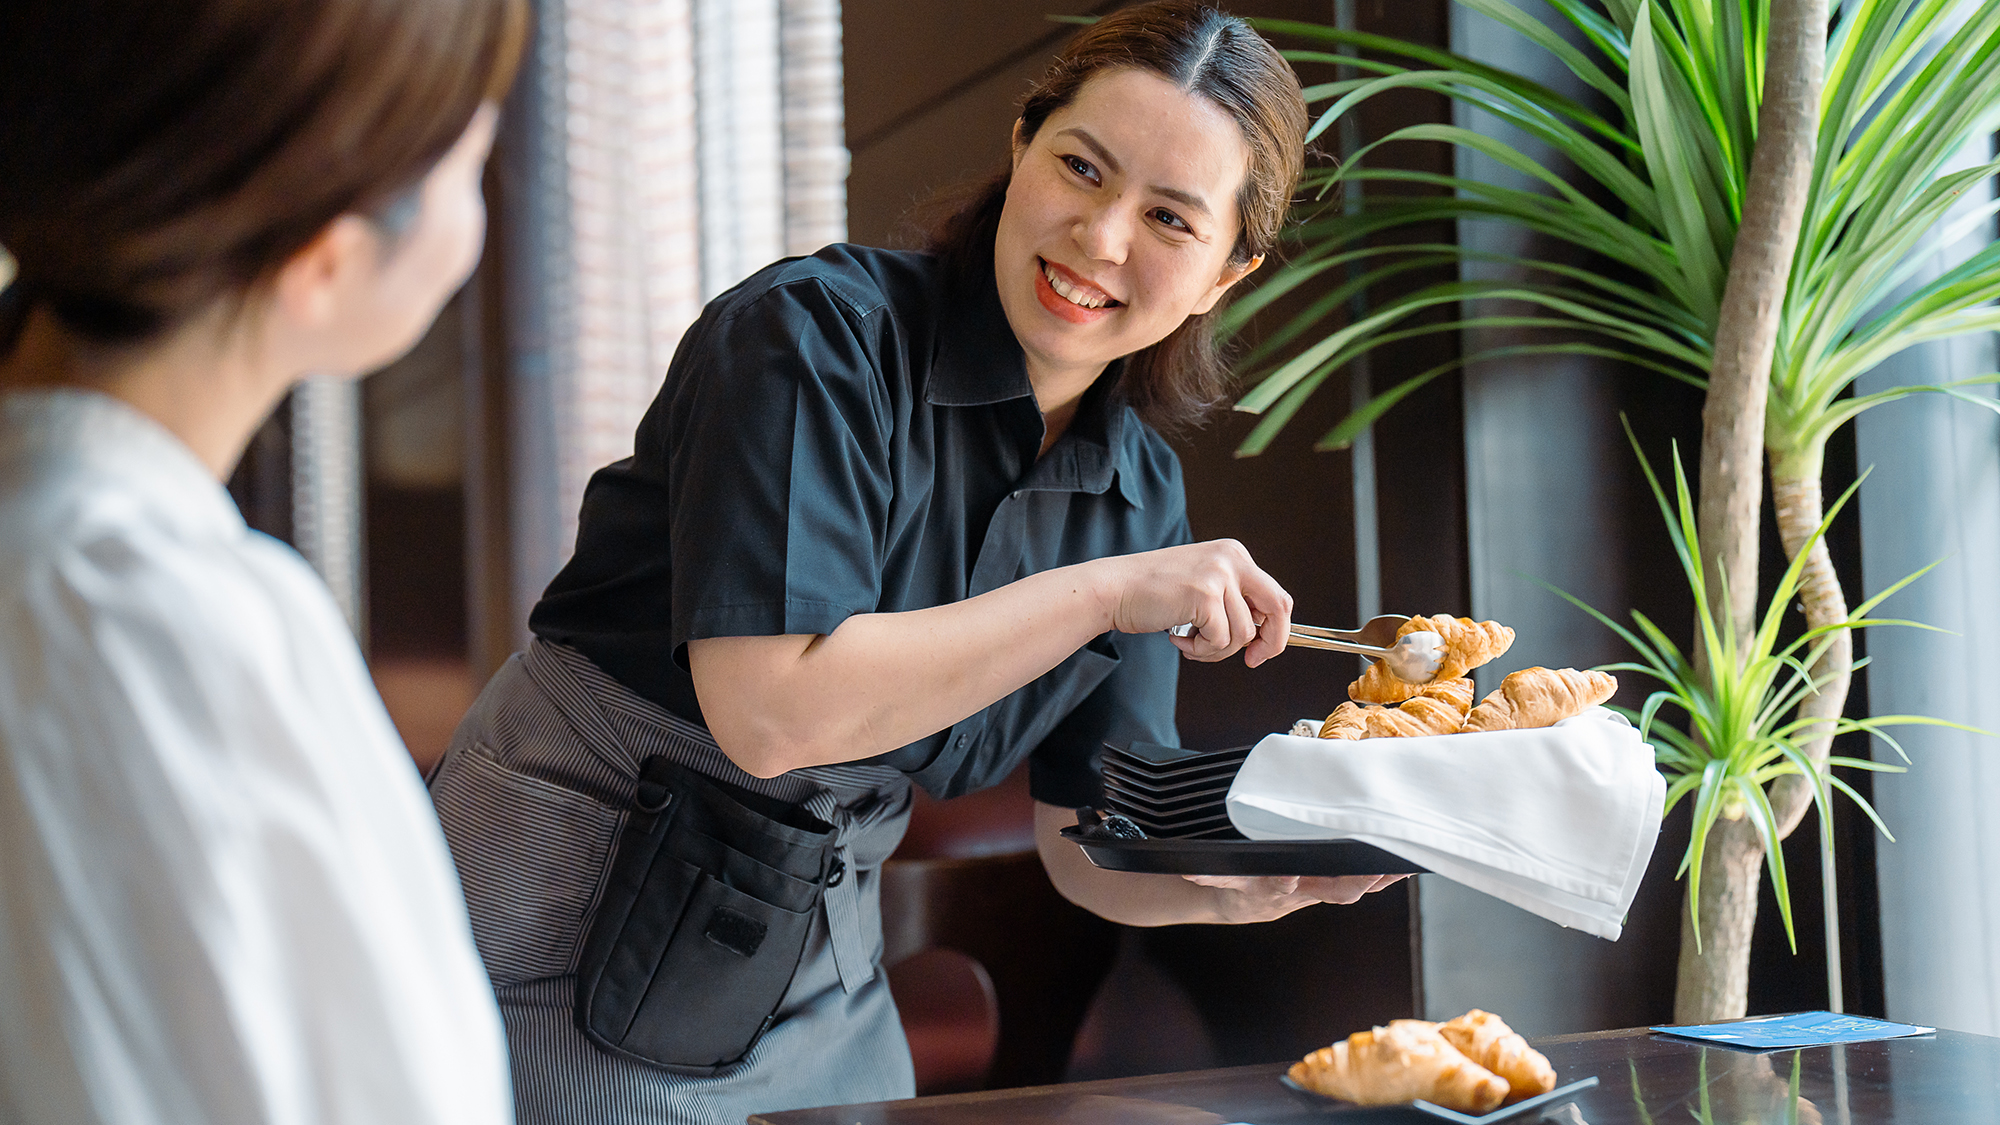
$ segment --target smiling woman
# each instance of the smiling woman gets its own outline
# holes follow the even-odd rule
[[[1282,651],[1292,598],[1233,541],[1192,543],[1179,463],[1158,429],[1196,420],[1218,397],[1222,367],[1205,320],[1272,244],[1303,158],[1304,102],[1288,65],[1245,24],[1192,0],[1126,8],[1082,33],[1024,105],[1007,170],[957,215],[928,253],[840,245],[768,267],[714,301],[685,336],[628,458],[598,471],[586,492],[575,554],[530,617],[537,641],[491,682],[431,781],[508,1025],[524,1122],[734,1122],[753,1112],[908,1095],[910,1061],[880,968],[879,868],[907,824],[912,783],[942,798],[993,785],[1027,762],[1043,861],[1063,894],[1107,918],[1135,924],[1265,921],[1314,903],[1358,899],[1376,879],[1192,881],[1094,870],[1056,831],[1101,795],[1095,754],[1105,740],[1177,741],[1173,716],[1179,658],[1261,664]]]
[[[934,228],[928,241],[932,251],[961,265],[993,255],[1011,322],[1020,329],[1021,281],[1043,271],[1052,297],[1058,282],[1084,286],[1104,268],[1057,260],[1029,261],[1034,246],[1014,245],[1036,204],[1012,198],[1015,179],[1039,189],[1060,170],[1093,199],[1097,219],[1089,230],[1104,252],[1121,255],[1131,248],[1128,236],[1148,227],[1166,247],[1182,247],[1208,266],[1206,251],[1225,250],[1209,269],[1187,269],[1184,260],[1167,267],[1213,283],[1213,292],[1187,304],[1187,312],[1155,334],[1129,330],[1122,383],[1128,401],[1144,421],[1167,432],[1197,423],[1222,399],[1229,371],[1210,320],[1232,284],[1258,267],[1277,241],[1303,162],[1308,119],[1295,76],[1268,43],[1211,8],[1180,4],[1156,13],[1154,21],[1108,18],[1081,32],[1023,102],[1009,165]],[[1103,137],[1076,118],[1110,109],[1130,125],[1131,136]],[[1162,259],[1155,254],[1135,262],[1135,270]],[[1118,294],[1100,289],[1092,296],[1113,300]]]

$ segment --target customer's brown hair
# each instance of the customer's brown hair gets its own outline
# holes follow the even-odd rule
[[[1304,165],[1308,117],[1298,79],[1280,54],[1245,22],[1199,0],[1157,0],[1117,11],[1080,31],[1023,101],[1020,123],[1022,139],[1033,139],[1049,116],[1073,102],[1085,84],[1100,73],[1123,68],[1150,71],[1221,108],[1238,123],[1250,152],[1250,165],[1237,199],[1240,229],[1229,261],[1239,266],[1274,249]],[[1127,358],[1121,385],[1128,401],[1149,424],[1170,431],[1196,424],[1225,396],[1229,370],[1212,325],[1221,303],[1208,313],[1191,317],[1160,342]],[[963,202],[930,227],[925,244],[964,272],[990,267],[994,239],[1011,174],[1011,166],[961,198]]]
[[[481,103],[501,97],[510,82],[526,31],[525,0],[7,0],[0,4],[0,245],[14,256],[20,274],[0,308],[40,305],[82,338],[109,345],[145,341],[224,298],[249,294],[342,213],[374,214],[391,226],[426,173],[461,136]],[[5,315],[0,315],[0,353],[10,347]]]

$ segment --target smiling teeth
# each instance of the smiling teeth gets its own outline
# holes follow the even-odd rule
[[[1052,289],[1071,303],[1090,309],[1102,308],[1111,303],[1108,298],[1088,295],[1081,289],[1068,283],[1057,274],[1052,266],[1045,264],[1044,274]]]

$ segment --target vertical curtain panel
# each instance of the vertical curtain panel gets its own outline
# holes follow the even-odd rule
[[[1884,626],[1866,632],[1868,709],[1875,715],[1923,714],[2000,732],[2000,651],[1992,644],[2000,613],[2000,421],[1993,412],[1941,395],[1921,395],[1871,409],[1856,420],[1857,462],[1870,472],[1859,494],[1865,592],[1871,594],[1930,564],[1936,568],[1885,603],[1877,616],[1919,621],[1944,632]],[[1987,735],[1939,727],[1910,727],[1894,732],[1912,759],[1906,774],[1875,775],[1874,803],[1897,840],[1876,846],[1885,997],[1889,1018],[2000,1036],[2000,817],[2000,742]],[[1990,333],[1924,343],[1891,358],[1859,381],[1856,394],[1976,378],[2000,370],[2000,339]],[[2000,236],[1989,217],[1956,243],[1937,246],[1914,266],[1911,288],[1956,267]],[[1996,199],[1991,178],[1965,191],[1944,225],[1979,213]],[[1975,166],[1994,158],[1991,145],[1955,157],[1953,169]],[[1875,760],[1901,764],[1894,751],[1877,744]],[[1972,386],[1965,393],[1991,399],[1992,387]]]
[[[540,0],[533,51],[513,100],[498,169],[506,199],[502,220],[510,414],[511,597],[517,640],[524,640],[526,613],[573,546],[577,508],[591,472],[630,453],[633,430],[656,392],[678,340],[706,301],[782,255],[807,253],[845,237],[847,153],[845,149],[839,0]]]

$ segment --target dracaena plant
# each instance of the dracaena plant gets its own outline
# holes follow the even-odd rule
[[[1667,779],[1666,812],[1690,800],[1694,831],[1677,873],[1689,886],[1688,909],[1699,942],[1699,888],[1709,830],[1720,820],[1746,819],[1759,834],[1788,939],[1797,948],[1779,822],[1767,793],[1770,783],[1785,775],[1807,779],[1820,816],[1828,817],[1834,792],[1850,798],[1887,838],[1894,839],[1868,800],[1847,781],[1820,766],[1807,754],[1810,743],[1822,734],[1820,719],[1796,716],[1798,704],[1825,684],[1811,668],[1835,636],[1870,626],[1930,627],[1910,621],[1869,616],[1881,603],[1931,569],[1914,573],[1864,601],[1839,621],[1805,628],[1788,637],[1786,619],[1802,580],[1806,554],[1796,556],[1779,579],[1745,649],[1712,604],[1729,604],[1730,591],[1708,599],[1693,498],[1675,447],[1672,501],[1641,453],[1641,465],[1696,606],[1696,637],[1710,675],[1697,673],[1695,652],[1684,652],[1663,629],[1638,610],[1632,611],[1630,628],[1562,590],[1553,591],[1615,632],[1639,658],[1605,668],[1639,674],[1659,684],[1637,712],[1629,712]],[[1834,733],[1862,732],[1879,738],[1909,761],[1889,728],[1914,724],[1972,729],[1923,715],[1835,719]],[[1901,772],[1902,766],[1833,755],[1827,765],[1873,772]],[[1837,500],[1808,538],[1818,542],[1859,485],[1858,481]]]
[[[1936,277],[1917,276],[1923,259],[1991,220],[1997,205],[1960,206],[1966,189],[2000,172],[1988,149],[1969,164],[1962,158],[2000,125],[2000,5],[1984,0],[1845,0],[1833,12],[1795,254],[1772,256],[1770,231],[1751,243],[1746,225],[1765,76],[1779,4],[1792,33],[1804,9],[1799,0],[1546,0],[1552,24],[1505,0],[1455,0],[1527,38],[1591,92],[1587,103],[1530,78],[1429,46],[1315,24],[1268,20],[1263,29],[1309,47],[1291,52],[1296,61],[1342,65],[1351,76],[1307,88],[1317,136],[1366,100],[1403,89],[1441,94],[1492,118],[1556,158],[1549,167],[1507,138],[1445,123],[1410,126],[1373,141],[1309,178],[1318,207],[1306,209],[1289,262],[1227,314],[1226,331],[1305,285],[1314,299],[1245,355],[1253,383],[1238,408],[1262,415],[1239,452],[1260,453],[1329,376],[1383,343],[1427,333],[1506,329],[1511,341],[1410,376],[1361,405],[1319,440],[1320,449],[1338,449],[1415,388],[1459,366],[1512,354],[1589,354],[1705,387],[1710,372],[1738,371],[1745,351],[1717,343],[1739,233],[1764,261],[1790,261],[1762,295],[1779,308],[1769,371],[1730,376],[1728,402],[1759,388],[1777,524],[1788,558],[1803,559],[1796,590],[1812,629],[1848,620],[1847,601],[1823,541],[1822,457],[1829,436],[1861,411],[1916,392],[1944,392],[1993,409],[1995,400],[1968,391],[2000,375],[1854,396],[1854,381],[1887,358],[1920,343],[2000,328],[2000,245],[1989,245]],[[1751,907],[1726,938],[1708,924],[1709,961],[1683,959],[1677,1013],[1691,1019],[1741,1015],[1756,873],[1753,838],[1734,838],[1729,880],[1748,877]],[[1809,648],[1812,690],[1797,699],[1807,759],[1824,763],[1844,709],[1853,661],[1850,632],[1838,628]],[[1460,220],[1509,224],[1574,249],[1545,259],[1474,254],[1452,244],[1394,240],[1410,224]],[[1510,182],[1370,165],[1375,148],[1403,141],[1443,142],[1482,156]],[[1504,267],[1378,301],[1355,301],[1414,270],[1475,261]],[[1801,821],[1815,788],[1802,777],[1780,777],[1768,792],[1781,838]],[[1733,527],[1708,544],[1717,564],[1754,576],[1754,498],[1748,528]],[[1754,628],[1745,599],[1732,606],[1739,658]],[[1458,312],[1430,323],[1415,315],[1439,307]]]

